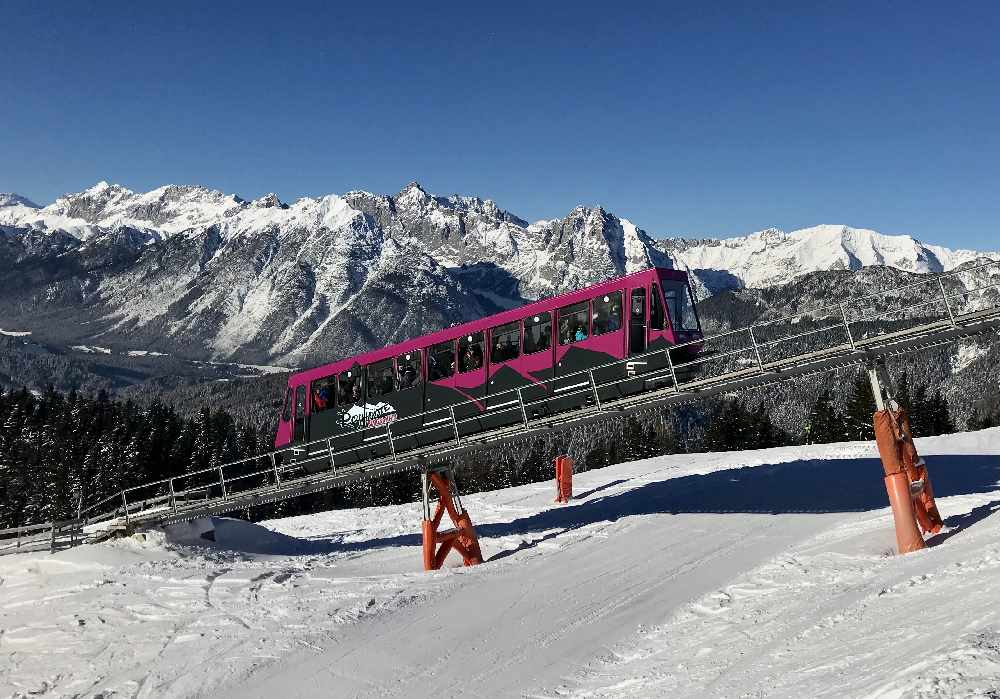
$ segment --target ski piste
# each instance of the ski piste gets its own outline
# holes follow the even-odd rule
[[[390,455],[337,467],[337,454],[326,439],[301,445],[295,463],[279,463],[277,451],[126,489],[80,510],[78,518],[0,531],[0,554],[69,547],[143,527],[164,525],[280,501],[406,471],[424,470],[431,464],[481,449],[606,419],[770,385],[813,374],[875,362],[884,358],[948,344],[960,339],[1000,333],[1000,262],[992,261],[927,279],[699,339],[704,349],[694,360],[674,364],[669,353],[683,344],[618,361],[608,366],[623,365],[666,354],[666,368],[641,375],[648,390],[623,398],[604,400],[593,378],[594,369],[580,373],[579,386],[570,393],[590,394],[585,408],[534,417],[531,402],[521,398],[506,409],[521,417],[516,425],[467,435],[462,428],[469,419],[452,419],[453,438],[398,453],[394,446],[391,422],[385,425],[384,440]],[[821,337],[820,347],[802,351],[801,339]],[[310,474],[308,465],[326,463],[327,470]]]

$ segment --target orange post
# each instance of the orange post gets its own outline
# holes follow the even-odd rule
[[[898,552],[902,554],[926,548],[922,533],[935,533],[941,529],[942,521],[935,504],[926,465],[918,455],[910,432],[908,419],[902,410],[893,411],[884,409],[876,412],[873,417],[877,444],[885,473],[885,483],[893,514],[896,533]]]
[[[555,502],[558,503],[563,503],[567,502],[571,499],[573,494],[572,490],[573,470],[574,460],[568,456],[558,456],[555,460],[555,471],[557,496]]]
[[[424,517],[422,524],[424,570],[439,570],[453,548],[461,555],[465,566],[477,565],[483,561],[476,531],[468,513],[462,509],[456,492],[453,492],[453,481],[447,472],[425,472],[423,481],[424,493]],[[429,498],[429,490],[432,485],[438,492],[437,506],[433,516],[430,515]],[[444,531],[438,529],[446,511],[456,528]]]

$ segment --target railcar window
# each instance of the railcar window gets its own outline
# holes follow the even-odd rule
[[[421,382],[421,373],[420,350],[416,350],[411,352],[399,355],[396,360],[397,374],[397,390],[403,390],[419,386]]]
[[[689,286],[684,281],[664,281],[663,286],[667,307],[671,317],[671,321],[676,329],[689,330],[698,330],[698,322]]]
[[[548,311],[540,314],[524,319],[524,354],[530,354],[546,350],[551,347],[551,315]]]
[[[567,345],[587,339],[589,335],[589,302],[584,302],[565,307],[559,309],[559,341],[561,345]]]
[[[335,407],[336,380],[336,376],[332,375],[312,382],[310,391],[312,404],[311,412],[316,413],[322,412],[331,409]]]
[[[296,388],[295,414],[297,420],[304,416],[306,405],[306,389],[304,385],[301,385]]]
[[[368,399],[375,399],[392,393],[394,389],[393,359],[387,359],[371,365],[367,366],[367,377]]]
[[[654,282],[651,286],[650,307],[650,324],[652,329],[659,330],[664,330],[664,310],[660,298],[659,289],[659,285]]]
[[[482,367],[484,359],[484,333],[482,331],[460,337],[458,346],[460,371],[463,373],[473,371]]]
[[[598,335],[615,332],[621,328],[622,296],[620,290],[612,293],[597,297],[593,301],[593,334]]]
[[[356,368],[341,373],[338,378],[338,403],[341,407],[345,407],[356,404],[363,404],[363,399],[360,368]]]
[[[444,379],[450,377],[454,374],[455,370],[454,341],[448,341],[431,346],[428,356],[428,376],[429,380],[434,381]]]
[[[520,322],[515,322],[496,327],[492,331],[491,363],[498,363],[509,361],[518,357],[520,352]]]

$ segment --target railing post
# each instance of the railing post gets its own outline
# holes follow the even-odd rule
[[[56,526],[55,521],[50,523],[50,554],[55,552]]]
[[[336,469],[334,453],[332,447],[331,439],[327,437],[326,443],[331,469],[335,475]]]
[[[951,324],[954,327],[958,327],[952,310],[944,287],[942,278],[938,276],[938,282]]]
[[[601,403],[600,399],[593,373],[593,370],[588,370],[589,379],[593,393],[596,407],[599,411],[603,410],[602,409]]]
[[[217,468],[219,474],[221,491],[223,500],[227,498],[227,493],[225,483],[223,469],[221,464]]]
[[[459,443],[461,442],[460,435],[455,414],[454,408],[453,406],[449,408],[451,420],[454,432],[456,442]]]
[[[678,382],[674,367],[670,353],[670,349],[668,347],[665,351],[665,355],[671,375],[675,391],[679,392]]]
[[[16,539],[17,539],[16,548],[19,550],[21,546],[21,535],[22,531],[21,526],[17,526]]]
[[[525,405],[524,403],[522,389],[518,387],[517,394],[521,412],[523,425],[527,428],[528,426],[528,419]]]
[[[126,527],[127,525],[128,527],[130,519],[129,515],[127,498],[124,489],[121,492],[121,497],[123,504],[125,520]]]
[[[396,453],[390,425],[387,424],[386,428],[386,432],[390,448],[392,458],[394,462],[397,461]]]
[[[857,348],[850,327],[847,315],[846,308],[844,303],[840,303],[839,305],[841,312],[844,325],[852,350],[856,350]]]
[[[174,484],[174,478],[168,479],[168,483],[170,502],[171,510],[175,513],[177,509],[176,502],[176,496]]]
[[[276,458],[274,452],[271,452],[269,455],[274,476],[275,480],[275,486],[280,485],[280,479],[279,472],[277,467]]]
[[[759,369],[763,373],[764,371],[762,359],[756,339],[753,330],[753,326],[749,326],[748,330],[752,343]]]

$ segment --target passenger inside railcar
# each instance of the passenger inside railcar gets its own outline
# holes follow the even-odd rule
[[[471,335],[465,336],[459,340],[459,353],[460,359],[459,370],[464,373],[481,368],[483,364],[483,351],[482,347],[484,339],[484,335],[481,331]]]

